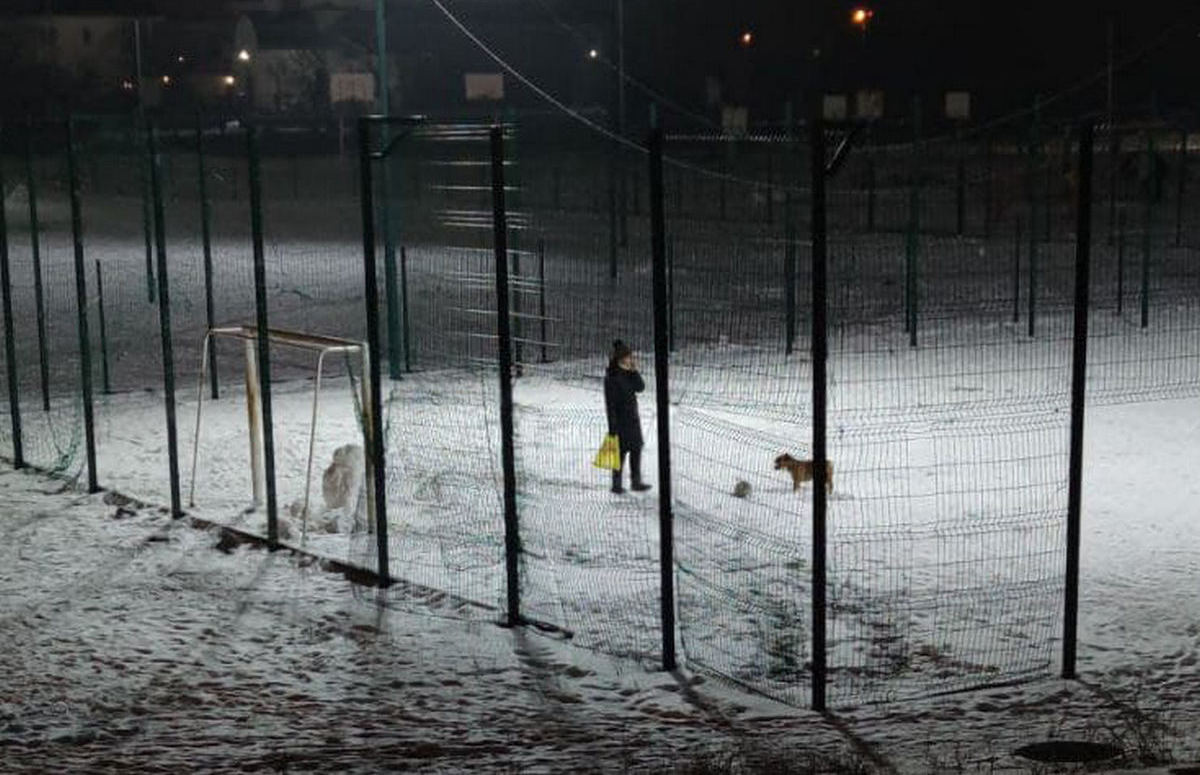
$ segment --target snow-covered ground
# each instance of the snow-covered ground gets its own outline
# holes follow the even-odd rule
[[[1200,562],[1195,506],[1200,485],[1189,469],[1200,456],[1200,417],[1193,398],[1091,408],[1088,416],[1078,684],[1047,679],[931,700],[905,696],[981,682],[976,661],[994,654],[1002,678],[1058,672],[1062,529],[999,521],[982,546],[962,526],[913,523],[903,539],[862,544],[872,513],[899,519],[873,492],[881,470],[867,453],[880,442],[837,442],[851,463],[840,469],[831,508],[832,664],[863,667],[848,684],[834,672],[832,721],[749,694],[712,676],[711,669],[804,706],[807,619],[805,511],[767,470],[749,477],[755,489],[751,502],[724,509],[695,477],[697,452],[733,423],[693,407],[677,413],[682,677],[654,673],[657,644],[657,505],[654,497],[613,499],[587,461],[595,441],[594,391],[542,376],[521,381],[516,398],[529,443],[522,466],[526,612],[574,632],[574,644],[554,635],[498,629],[504,569],[495,473],[476,432],[487,433],[492,379],[439,373],[435,384],[405,379],[389,398],[390,440],[402,450],[389,472],[394,575],[497,608],[472,608],[442,594],[360,591],[304,562],[241,548],[229,556],[213,549],[217,536],[170,523],[159,508],[120,510],[101,496],[80,496],[36,476],[7,473],[3,515],[5,618],[5,744],[34,770],[61,763],[202,761],[216,769],[244,759],[266,766],[289,758],[320,770],[355,762],[366,772],[371,749],[407,770],[528,767],[557,771],[578,765],[660,767],[679,753],[747,737],[829,754],[849,747],[908,772],[1015,765],[1007,753],[1030,739],[1067,735],[1119,740],[1128,748],[1163,722],[1162,743],[1140,743],[1183,759],[1200,757],[1200,693],[1195,690],[1200,644],[1200,598],[1193,589]],[[109,397],[98,408],[102,480],[115,490],[161,503],[166,492],[160,397],[133,394]],[[195,515],[263,532],[261,512],[241,514],[249,498],[244,401],[236,391],[206,406]],[[301,498],[312,385],[299,382],[276,390],[281,505]],[[357,432],[348,382],[327,382],[317,446],[318,469]],[[688,598],[687,577],[730,572],[725,584],[761,584],[767,596],[755,607],[705,610],[705,596]],[[1034,473],[1064,460],[1060,425],[1017,437],[1045,453],[1010,464]],[[309,534],[310,549],[370,566],[374,549],[360,536]],[[955,487],[903,494],[942,516],[965,506]],[[193,401],[180,401],[183,471],[189,472]],[[897,594],[908,609],[836,613]],[[796,556],[767,564],[754,547],[789,545]],[[999,592],[981,597],[953,568],[962,566]],[[720,448],[733,451],[761,431],[745,425]],[[1054,486],[1029,488],[1053,509],[1065,495]],[[1012,442],[1001,433],[981,458],[1006,467],[994,453]],[[938,463],[913,454],[905,463],[915,471],[939,470]],[[935,592],[943,602],[928,622],[920,598]],[[440,456],[458,454],[485,453],[456,469]],[[889,627],[883,649],[869,636],[879,626]],[[792,606],[787,622],[773,621],[781,601]],[[888,681],[870,671],[892,664]],[[1024,624],[981,617],[1026,617]],[[720,511],[725,527],[702,516]],[[1017,503],[1002,489],[997,504]],[[481,477],[470,488],[456,476]]]
[[[2,474],[0,588],[4,594],[0,741],[7,767],[29,771],[252,766],[307,770],[660,769],[700,750],[750,739],[783,751],[855,754],[901,771],[999,771],[1019,765],[1007,753],[1029,740],[1071,734],[1200,759],[1200,602],[1193,590],[1200,560],[1194,461],[1200,458],[1200,347],[1186,284],[1155,300],[1148,331],[1102,308],[1094,311],[1085,463],[1079,683],[1055,681],[1061,647],[1070,347],[1066,274],[1050,272],[1036,339],[1007,322],[1006,275],[981,266],[978,284],[949,283],[970,298],[941,299],[925,287],[920,349],[910,350],[898,324],[896,244],[845,247],[842,310],[880,319],[842,321],[831,342],[830,645],[832,719],[808,714],[810,502],[769,466],[778,451],[804,454],[810,430],[806,357],[780,358],[779,293],[763,304],[775,254],[680,254],[680,347],[672,361],[672,436],[681,674],[658,674],[658,499],[611,496],[590,461],[603,427],[599,359],[568,356],[602,351],[611,334],[646,337],[648,268],[640,263],[610,287],[595,256],[551,255],[551,335],[568,355],[528,370],[515,389],[523,612],[558,630],[500,630],[505,571],[495,367],[426,370],[389,385],[387,402],[390,572],[418,585],[364,592],[287,553],[215,552],[216,535],[166,519],[167,466],[155,307],[146,303],[136,207],[124,212],[100,212],[128,234],[88,234],[88,258],[103,258],[116,392],[96,399],[100,483],[156,506],[125,508],[31,475]],[[188,513],[263,535],[263,511],[245,512],[251,492],[239,348],[222,345],[223,398],[205,404],[194,505],[188,504],[202,301],[195,236],[172,240],[181,472]],[[70,242],[61,228],[44,239],[54,411],[40,412],[29,264],[22,255],[15,272],[26,445],[36,463],[81,471],[81,423],[77,395]],[[359,248],[346,237],[318,243],[300,236],[268,244],[269,290],[274,324],[361,337]],[[412,249],[417,355],[468,367],[464,352],[436,352],[456,336],[487,333],[488,285],[475,285],[488,257]],[[302,500],[312,396],[311,357],[277,362],[274,398],[279,501],[291,545],[300,541],[290,507]],[[359,439],[352,384],[334,362],[318,415],[313,496],[334,448]],[[217,242],[219,319],[250,319],[248,244],[230,236]],[[370,537],[309,531],[308,549],[372,568]],[[654,389],[643,398],[647,472],[655,482]],[[1015,679],[1025,684],[928,699],[929,694]],[[955,242],[925,256],[951,265],[969,255]],[[752,484],[749,499],[729,495],[738,478]]]
[[[5,470],[0,476],[0,588],[4,599],[1,658],[0,735],[6,772],[89,771],[421,771],[660,771],[715,749],[756,744],[800,761],[816,753],[902,772],[1038,772],[1009,755],[1018,745],[1054,736],[1118,741],[1135,755],[1139,745],[1186,760],[1200,758],[1200,692],[1196,691],[1200,610],[1194,582],[1200,567],[1194,508],[1200,489],[1187,470],[1200,452],[1200,423],[1191,400],[1095,408],[1089,429],[1079,682],[1043,679],[1018,686],[891,704],[842,708],[827,718],[750,694],[687,667],[671,676],[627,660],[602,656],[534,630],[507,630],[481,620],[466,621],[442,599],[358,588],[301,557],[242,546],[219,552],[217,534],[104,494],[86,496],[42,476]]]

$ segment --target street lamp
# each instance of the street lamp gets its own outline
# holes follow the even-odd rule
[[[224,85],[231,87],[236,84],[236,78],[232,75],[226,75],[223,79]]]
[[[854,8],[851,12],[850,19],[853,24],[861,28],[865,31],[868,24],[874,15],[874,11],[866,7],[861,6]]]
[[[593,48],[588,51],[588,57],[591,59],[597,59],[599,55],[598,49]]]
[[[245,49],[241,49],[237,55],[237,59],[241,62],[248,62],[251,58],[249,51]]]
[[[754,37],[752,32],[749,31],[745,31],[740,35],[739,40],[743,47],[748,47],[752,45],[754,41]]]

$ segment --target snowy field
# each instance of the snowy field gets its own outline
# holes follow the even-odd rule
[[[404,771],[519,770],[661,768],[684,754],[749,738],[835,756],[851,749],[886,771],[1023,771],[1007,752],[1033,738],[1070,734],[1199,759],[1200,709],[1193,689],[1200,650],[1195,460],[1200,459],[1200,350],[1187,250],[1158,264],[1149,329],[1099,303],[1094,312],[1085,464],[1079,684],[1055,681],[1061,651],[1070,360],[1069,245],[1045,249],[1038,337],[1008,319],[1007,250],[952,241],[926,246],[920,348],[911,351],[899,324],[900,237],[836,244],[829,432],[836,479],[830,507],[830,721],[808,714],[810,490],[797,494],[769,462],[782,450],[804,456],[811,433],[807,342],[782,358],[778,245],[700,235],[696,250],[679,249],[679,350],[672,356],[672,440],[680,676],[660,675],[658,498],[612,495],[590,461],[603,430],[600,354],[616,334],[647,346],[649,274],[638,234],[615,283],[607,282],[602,243],[583,236],[548,256],[553,364],[528,363],[515,391],[523,612],[547,630],[499,630],[505,578],[497,382],[488,348],[457,345],[491,335],[487,252],[411,246],[410,263],[418,372],[386,387],[390,573],[409,585],[365,594],[289,555],[213,551],[217,536],[168,521],[157,508],[125,508],[28,475],[3,474],[13,507],[4,512],[5,675],[21,676],[3,698],[0,741],[32,770],[112,768],[131,760],[232,770],[236,750],[252,768],[375,771],[364,750]],[[104,263],[114,393],[96,395],[98,474],[102,486],[160,507],[168,489],[157,308],[148,304],[135,200],[86,207],[88,259]],[[221,345],[222,398],[205,402],[194,507],[188,504],[203,298],[192,205],[169,211],[183,504],[196,517],[265,535],[264,513],[250,506],[248,438],[239,346]],[[268,215],[268,292],[274,325],[362,338],[361,268],[354,210],[294,206],[282,222]],[[80,475],[83,459],[78,388],[70,243],[58,201],[42,244],[47,286],[52,411],[39,411],[30,262],[13,248],[25,441],[34,462]],[[276,472],[286,545],[298,545],[312,405],[312,357],[287,355],[274,364]],[[228,206],[215,248],[219,321],[252,320],[249,250],[238,205]],[[339,361],[325,383],[314,446],[313,504],[320,511],[320,475],[336,447],[360,440],[352,382]],[[321,530],[316,512],[304,543],[311,552],[374,568],[370,536]],[[644,351],[647,478],[657,485],[653,371]],[[931,695],[1017,680],[1021,685],[929,699]],[[750,498],[731,497],[736,480],[750,482]],[[1105,272],[1113,256],[1096,247]]]
[[[601,656],[533,630],[505,630],[485,621],[464,621],[444,598],[358,589],[301,558],[240,547],[218,552],[216,535],[107,495],[86,496],[38,475],[2,472],[0,588],[4,603],[0,732],[7,771],[373,771],[456,772],[660,771],[712,750],[760,745],[799,763],[817,754],[887,772],[1054,772],[1010,756],[1018,745],[1052,736],[1117,741],[1130,753],[1200,760],[1200,692],[1194,691],[1200,641],[1194,580],[1200,568],[1194,505],[1200,493],[1189,470],[1200,451],[1200,426],[1192,399],[1095,408],[1087,444],[1079,683],[1047,679],[1016,686],[892,704],[841,708],[828,718],[775,703],[686,668],[671,676],[626,660]],[[619,506],[623,516],[653,509],[650,501]]]

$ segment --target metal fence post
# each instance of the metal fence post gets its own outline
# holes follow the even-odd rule
[[[959,136],[956,140],[957,153],[956,166],[956,235],[962,236],[965,228],[966,188],[965,155],[961,138]]]
[[[507,221],[505,193],[503,126],[493,125],[490,131],[492,201],[493,207],[493,241],[495,268],[500,396],[501,444],[504,487],[504,507],[507,603],[507,622],[510,627],[521,624],[519,562],[521,547],[517,509],[512,382],[513,359],[512,334],[510,326]]]
[[[92,493],[99,491],[92,387],[90,339],[88,328],[87,300],[80,187],[74,138],[74,120],[68,117],[66,125],[67,160],[74,255],[74,263],[80,356],[81,385],[85,430],[86,455],[88,471],[88,491]]]
[[[649,170],[654,312],[655,368],[659,489],[661,626],[662,630],[662,667],[668,672],[676,668],[673,516],[670,444],[669,341],[669,307],[663,183],[663,132],[653,120],[649,140]]]
[[[1015,220],[1013,255],[1013,267],[1012,280],[1013,298],[1012,321],[1015,325],[1019,320],[1020,310],[1020,251],[1022,239],[1021,222],[1019,215]]]
[[[111,387],[108,350],[106,318],[105,309],[101,262],[95,259],[98,306],[98,316],[101,356],[102,392],[107,395],[112,393]]]
[[[1038,141],[1037,118],[1038,104],[1035,100],[1035,120],[1031,132],[1027,155],[1027,190],[1029,217],[1028,222],[1028,306],[1027,335],[1033,338],[1036,329],[1037,261],[1038,256],[1037,241],[1036,164],[1036,149]]]
[[[791,212],[790,193],[786,195],[785,230],[784,283],[785,318],[785,354],[792,355],[795,341],[797,319],[796,300],[797,258],[795,228]]]
[[[1083,439],[1085,424],[1086,370],[1089,301],[1092,169],[1093,165],[1093,127],[1089,124],[1080,127],[1079,188],[1078,192],[1073,351],[1072,364],[1072,389],[1067,526],[1067,549],[1064,610],[1063,659],[1062,678],[1069,679],[1076,678],[1076,667],[1083,454]]]
[[[153,251],[152,220],[152,212],[150,171],[151,159],[142,157],[139,165],[142,181],[142,215],[147,293],[148,303],[155,303],[155,283],[153,275],[154,256]],[[135,136],[149,131],[143,114],[139,119],[134,130]],[[141,142],[135,144],[140,148],[144,148]]]
[[[545,241],[543,237],[539,237],[537,241],[538,270],[539,286],[538,312],[540,328],[539,336],[541,344],[540,362],[544,364],[549,361],[548,355],[546,291],[545,256]]]
[[[920,222],[919,145],[921,134],[921,110],[919,97],[914,97],[912,102],[913,140],[910,168],[909,212],[905,256],[905,330],[908,334],[910,347],[917,347],[918,305],[918,247]]]
[[[1118,216],[1117,237],[1117,284],[1116,315],[1121,316],[1123,312],[1125,267],[1125,236],[1126,218],[1125,211],[1121,210]]]
[[[867,193],[866,222],[866,227],[869,232],[874,232],[876,227],[876,200],[877,194],[876,187],[877,183],[876,178],[876,166],[873,154],[868,154],[866,158]]]
[[[29,212],[30,235],[36,316],[40,382],[43,412],[50,410],[48,357],[46,334],[46,322],[43,281],[40,254],[40,224],[37,203],[37,190],[33,146],[33,122],[27,122],[26,151],[26,176]]]
[[[1029,337],[1035,336],[1036,330],[1038,264],[1038,252],[1036,242],[1036,229],[1031,218],[1029,238],[1029,258],[1028,267],[1027,332]]]
[[[381,588],[390,586],[390,575],[386,497],[386,475],[383,416],[382,411],[379,330],[379,297],[377,278],[374,188],[369,118],[363,117],[358,120],[359,180],[364,257],[364,281],[367,330],[368,373],[362,377],[370,384],[367,471],[370,476],[374,502],[377,551],[377,574]]]
[[[383,158],[382,163],[381,187],[382,201],[380,207],[380,227],[383,233],[384,245],[384,271],[387,329],[388,359],[388,376],[393,380],[401,378],[402,348],[402,335],[400,331],[400,307],[398,302],[396,253],[392,206],[393,190],[393,182],[388,158]],[[383,136],[387,137],[386,124]]]
[[[215,324],[214,285],[211,243],[211,204],[208,196],[202,122],[198,115],[196,125],[195,151],[196,149],[198,176],[198,194],[200,202],[205,300],[206,323],[210,330]],[[216,337],[209,337],[208,356],[211,395],[214,400],[219,397],[218,363],[216,356]]]
[[[403,244],[400,249],[400,290],[402,321],[402,332],[404,356],[404,368],[407,373],[412,371],[410,313],[409,306],[407,250]]]
[[[1112,245],[1117,225],[1117,203],[1118,197],[1120,149],[1121,142],[1119,129],[1114,124],[1109,126],[1109,217],[1108,244]]]
[[[176,413],[175,374],[171,321],[164,210],[161,174],[161,156],[159,152],[156,128],[151,124],[147,129],[147,148],[151,166],[151,185],[157,265],[158,299],[163,365],[163,381],[166,416],[171,516],[176,519],[183,516],[180,491]],[[273,476],[273,470],[269,464],[268,487]],[[264,373],[270,373],[264,362]],[[268,420],[265,427],[269,430],[271,426]],[[264,384],[264,395],[268,394]]]
[[[1148,326],[1149,313],[1150,269],[1152,235],[1154,223],[1153,212],[1159,181],[1158,182],[1156,151],[1154,137],[1151,132],[1147,130],[1147,148],[1148,178],[1146,182],[1147,188],[1145,198],[1142,247],[1140,310],[1140,325],[1143,329]]]
[[[991,139],[987,138],[984,142],[984,181],[983,234],[985,240],[989,240],[991,235],[993,202],[993,148]]]
[[[616,182],[615,178],[616,172],[615,149],[610,149],[610,155],[608,167],[607,189],[608,211],[608,235],[609,273],[610,279],[615,280],[617,276],[617,244],[618,240]]]
[[[8,244],[7,219],[3,201],[4,181],[3,168],[0,164],[0,290],[2,290],[3,319],[5,342],[6,372],[11,428],[13,463],[15,468],[19,469],[25,466],[23,450],[21,420],[19,404],[19,391],[12,303],[12,293]],[[4,135],[0,127],[0,139]]]
[[[826,375],[828,330],[827,313],[826,192],[824,128],[819,103],[815,103],[810,124],[811,167],[812,315],[811,349],[812,353],[812,433],[813,466],[812,565],[812,659],[811,693],[813,709],[819,712],[826,710],[827,654],[826,632],[827,584],[827,503],[825,485],[827,477],[826,424],[827,388]]]
[[[1178,154],[1177,173],[1175,245],[1178,248],[1182,243],[1182,227],[1187,171],[1187,160],[1188,130],[1185,128],[1180,131],[1180,142]]]
[[[257,337],[258,371],[260,382],[260,399],[262,406],[263,440],[268,534],[268,542],[271,548],[278,548],[277,496],[276,492],[270,350],[265,261],[263,238],[260,159],[256,126],[249,126],[246,131],[248,159],[248,181],[251,220]]]
[[[668,306],[668,350],[673,353],[676,348],[676,327],[675,264],[675,240],[673,236],[668,237],[666,247]]]
[[[768,224],[773,224],[774,220],[774,208],[773,203],[774,193],[774,177],[772,145],[769,141],[766,147],[766,178],[767,182],[765,191],[766,197],[766,220]]]

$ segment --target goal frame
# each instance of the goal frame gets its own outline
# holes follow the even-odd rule
[[[373,479],[375,462],[370,454],[372,425],[368,346],[365,342],[339,337],[272,328],[267,328],[267,338],[270,343],[317,354],[309,435],[302,517],[301,546],[306,542],[312,478],[312,469],[324,364],[326,355],[340,353],[358,353],[361,372],[360,425],[363,434],[364,466],[368,532],[375,532],[375,491],[369,484]],[[202,343],[189,493],[189,506],[195,507],[195,488],[205,384],[212,339],[224,338],[244,341],[246,399],[253,499],[255,509],[262,504],[265,481],[263,466],[263,427],[261,407],[261,386],[257,348],[259,333],[257,326],[245,324],[213,327],[206,332]]]

